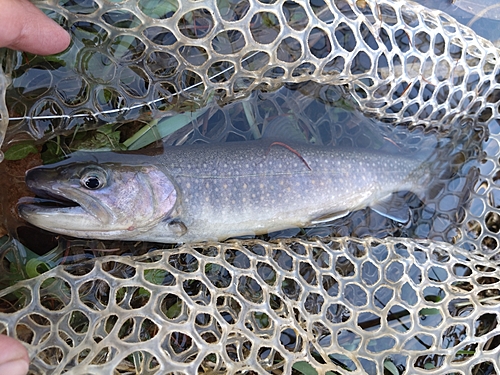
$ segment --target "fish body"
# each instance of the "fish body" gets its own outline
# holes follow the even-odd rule
[[[230,237],[259,234],[295,227],[305,227],[341,216],[380,201],[395,191],[421,191],[429,177],[429,168],[421,161],[397,155],[366,151],[342,149],[299,143],[285,143],[263,140],[255,141],[170,147],[156,155],[105,152],[82,153],[52,166],[37,167],[27,172],[26,178],[27,186],[39,195],[70,203],[62,207],[45,206],[37,203],[21,203],[18,207],[19,215],[32,224],[50,231],[82,238],[137,240],[171,243],[222,240]]]

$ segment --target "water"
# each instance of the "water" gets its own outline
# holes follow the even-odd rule
[[[255,93],[248,99],[222,107],[215,106],[191,118],[186,127],[181,127],[164,140],[168,144],[177,145],[200,142],[232,142],[257,138],[269,123],[274,123],[284,116],[289,117],[299,130],[311,142],[344,147],[354,147],[420,155],[424,152],[428,159],[436,163],[436,174],[424,197],[417,197],[406,192],[401,193],[413,211],[410,223],[400,224],[387,219],[368,209],[355,212],[329,226],[301,230],[293,229],[261,237],[270,240],[280,237],[324,238],[331,236],[377,237],[382,238],[389,236],[433,239],[458,244],[470,250],[477,250],[476,238],[480,238],[482,229],[479,219],[477,227],[467,222],[463,207],[469,207],[472,217],[481,217],[485,208],[482,200],[474,199],[473,190],[480,190],[481,176],[490,176],[496,164],[491,160],[498,152],[498,143],[494,137],[488,138],[483,130],[467,124],[455,124],[455,130],[444,136],[436,133],[391,126],[367,119],[352,109],[353,105],[337,88],[308,83],[286,87],[274,93]],[[9,103],[12,113],[16,112],[49,117],[25,124],[14,120],[8,140],[10,146],[20,140],[29,139],[28,134],[36,135],[39,140],[30,144],[37,151],[18,161],[6,161],[0,165],[0,173],[7,177],[0,182],[2,217],[7,232],[21,242],[10,242],[18,257],[11,251],[4,263],[18,265],[3,273],[2,285],[8,285],[15,280],[9,278],[17,272],[28,277],[61,263],[77,263],[83,260],[112,253],[141,254],[157,247],[153,244],[126,244],[118,242],[84,241],[56,236],[25,225],[16,216],[14,207],[19,196],[25,195],[23,177],[24,170],[45,160],[50,162],[75,149],[100,146],[116,148],[128,141],[145,125],[153,121],[151,114],[161,112],[163,108],[154,107],[159,104],[166,105],[167,101],[154,102],[160,91],[143,92],[148,82],[140,70],[132,71],[122,81],[134,95],[152,104],[138,107],[127,113],[115,109],[132,105],[111,88],[106,86],[115,68],[105,57],[97,55],[84,61],[101,82],[102,88],[93,98],[95,106],[101,109],[101,115],[95,116],[88,111],[74,112],[71,118],[62,116],[55,120],[51,117],[66,112],[50,101],[50,94],[45,104],[31,109],[29,101],[18,99],[22,97],[35,101],[45,96],[54,75],[46,72],[62,62],[28,57],[29,65],[18,59],[16,69],[32,69],[16,86],[19,96],[12,96]],[[74,95],[64,97],[68,106],[75,105],[87,95],[91,95],[91,89],[83,78],[69,78],[59,90]],[[109,122],[108,126],[81,135],[74,132],[78,129],[83,130]],[[40,261],[33,272],[26,264],[33,259]],[[499,134],[495,119],[490,124],[491,134]],[[64,74],[67,67],[60,65],[54,74]],[[39,258],[28,250],[40,255],[47,254],[45,258]],[[140,54],[140,45],[136,45],[135,51]],[[162,133],[158,125],[153,132]],[[126,45],[132,46],[135,41],[127,41]],[[102,33],[98,32],[92,37],[100,37]],[[483,157],[485,150],[490,159]]]
[[[419,197],[407,192],[397,193],[398,197],[407,201],[412,213],[410,223],[401,224],[383,217],[370,209],[355,212],[329,226],[320,226],[303,230],[293,229],[263,236],[265,240],[279,237],[344,236],[349,235],[357,237],[375,236],[381,238],[388,236],[437,239],[452,243],[460,230],[457,220],[459,207],[467,198],[477,176],[474,172],[480,150],[473,146],[481,136],[468,126],[444,137],[436,133],[426,133],[418,129],[410,131],[405,127],[396,127],[367,119],[352,109],[354,105],[336,88],[309,83],[285,87],[274,93],[256,93],[249,98],[223,107],[214,106],[164,139],[165,144],[176,145],[204,142],[233,142],[258,138],[268,126],[274,128],[284,119],[310,142],[329,146],[380,150],[395,154],[412,155],[435,163],[436,172],[424,196]],[[46,142],[42,147],[41,158],[51,161],[59,156],[83,146],[92,147],[103,142],[106,147],[123,144],[124,135],[133,133],[137,126],[136,122],[115,127],[108,131],[102,128],[82,138],[71,133]],[[32,246],[29,241],[39,230],[28,226],[12,214],[19,196],[4,195],[2,205],[8,216],[4,219],[11,234],[19,238],[25,244]],[[7,191],[23,190],[22,170],[15,166],[39,159],[40,154],[34,154],[20,161],[7,161],[0,167],[13,177],[5,180],[3,188]],[[47,251],[59,241],[57,236],[45,233],[47,245],[36,244]],[[290,132],[290,128],[284,128],[285,133]]]
[[[25,242],[35,230],[24,225],[16,216],[14,206],[20,196],[27,194],[23,186],[23,170],[40,162],[52,162],[77,149],[102,148],[123,149],[132,145],[145,144],[144,138],[137,139],[137,135],[144,126],[152,128],[148,136],[168,135],[164,140],[166,144],[239,141],[258,138],[267,126],[286,116],[310,142],[343,147],[355,147],[423,155],[436,163],[436,175],[424,198],[402,193],[412,210],[412,220],[405,226],[383,218],[369,209],[354,213],[328,227],[313,228],[298,232],[294,230],[271,234],[267,238],[282,236],[344,235],[365,236],[400,236],[435,239],[457,244],[474,233],[465,229],[463,207],[472,204],[473,212],[480,211],[480,202],[471,198],[470,190],[475,186],[479,172],[487,175],[486,166],[479,161],[483,146],[491,154],[496,142],[486,140],[486,133],[466,124],[455,124],[455,130],[446,135],[401,127],[395,127],[367,119],[352,109],[356,106],[338,88],[308,83],[288,86],[275,93],[257,92],[250,98],[222,107],[213,104],[209,109],[198,109],[196,102],[186,102],[179,107],[169,87],[150,79],[143,69],[134,65],[123,69],[115,61],[126,63],[144,55],[146,49],[138,38],[110,34],[96,24],[77,22],[71,25],[71,33],[77,38],[70,48],[59,56],[44,58],[22,54],[13,55],[13,85],[8,94],[11,123],[6,142],[21,149],[18,153],[34,152],[26,158],[1,164],[0,170],[11,178],[5,179],[1,188],[9,193],[2,196],[2,209],[7,232]],[[151,55],[148,59],[157,58],[157,68],[152,77],[167,77],[172,73],[165,62],[166,55]],[[124,21],[123,14],[109,12],[103,21],[128,29],[135,26]],[[72,11],[88,15],[95,11],[93,2],[67,3]],[[169,44],[169,37],[157,29],[148,28],[147,38]],[[162,120],[156,121],[164,113],[178,120],[172,133]],[[459,7],[442,5],[456,17],[465,17]],[[45,251],[59,241],[47,233]],[[188,116],[175,117],[174,109],[187,110]],[[52,17],[64,23],[64,17],[48,10]],[[85,74],[79,76],[69,75],[73,68]],[[257,56],[250,55],[247,60],[257,65]],[[187,90],[196,91],[198,85],[194,83]],[[115,60],[110,60],[102,51],[107,51]],[[198,52],[192,50],[190,59],[196,57]]]
[[[470,27],[479,35],[494,42],[498,41],[500,38],[499,28],[500,24],[500,4],[495,0],[486,0],[479,2],[468,0],[459,0],[453,1],[447,0],[443,1],[423,0],[416,0],[416,2],[432,9],[437,9],[443,11],[452,16],[461,23]]]

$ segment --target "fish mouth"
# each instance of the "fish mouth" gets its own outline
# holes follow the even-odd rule
[[[20,199],[17,206],[17,210],[20,217],[26,221],[40,228],[65,234],[74,234],[85,230],[100,229],[112,219],[110,214],[106,208],[96,199],[70,186],[68,187],[58,184],[53,184],[46,186],[39,181],[36,182],[27,180],[27,184],[30,190],[35,193],[35,197],[25,197]]]
[[[43,207],[47,209],[69,208],[72,207],[82,207],[79,203],[72,199],[68,198],[64,196],[53,193],[49,190],[45,190],[38,188],[32,188],[33,193],[35,193],[35,197],[24,197],[19,200],[18,205],[33,205],[41,208]]]
[[[95,216],[89,212],[78,202],[77,197],[71,196],[64,194],[63,190],[57,188],[57,193],[50,189],[46,189],[39,187],[36,188],[29,186],[31,191],[35,192],[35,197],[24,197],[20,199],[17,206],[19,214],[22,218],[28,221],[35,215],[41,215],[48,216],[73,213],[74,214],[82,214]]]

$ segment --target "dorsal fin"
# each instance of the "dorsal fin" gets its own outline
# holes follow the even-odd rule
[[[307,143],[307,139],[305,135],[299,128],[297,124],[293,115],[280,115],[270,121],[265,125],[261,138],[266,139],[270,139],[303,143]]]

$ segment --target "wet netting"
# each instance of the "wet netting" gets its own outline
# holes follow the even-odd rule
[[[500,131],[498,101],[500,95],[498,48],[446,14],[407,1],[389,0],[274,1],[80,0],[47,0],[34,3],[71,32],[72,45],[60,55],[43,57],[0,49],[0,133],[6,147],[26,139],[41,141],[85,130],[128,124],[156,129],[159,119],[185,112],[188,119],[164,141],[171,144],[254,139],[264,125],[285,117],[314,143],[380,149],[384,145],[418,154],[433,142],[436,165],[441,165],[423,202],[410,196],[411,221],[403,226],[366,210],[353,213],[331,226],[219,243],[172,245],[105,243],[60,239],[58,250],[66,255],[56,262],[39,262],[32,273],[19,266],[28,259],[23,246],[14,238],[0,246],[4,277],[0,294],[0,332],[20,339],[29,349],[32,374],[319,374],[500,374],[500,244]],[[135,138],[126,145],[139,149]],[[108,255],[119,246],[122,255]],[[350,113],[352,107],[365,116]],[[207,124],[216,118],[218,126]]]
[[[123,121],[175,109],[197,108],[212,100],[224,103],[246,96],[256,88],[269,91],[288,83],[309,81],[345,86],[363,113],[387,122],[447,129],[455,118],[466,115],[486,121],[497,115],[497,97],[498,51],[495,46],[442,12],[432,11],[408,1],[333,1],[313,0],[309,2],[229,0],[208,1],[146,0],[138,1],[48,0],[35,3],[68,29],[73,37],[72,45],[64,53],[47,59],[19,53],[4,52],[2,57],[4,70],[13,80],[7,96],[11,132],[25,131],[38,138],[79,125],[91,126],[95,122]],[[6,108],[0,102],[0,111],[4,124]],[[0,80],[0,89],[6,85]]]
[[[448,373],[462,374],[497,373],[500,348],[499,277],[496,263],[447,244],[406,239],[371,239],[334,238],[314,241],[293,240],[228,242],[179,247],[168,251],[162,250],[135,257],[109,256],[72,266],[59,266],[34,279],[24,281],[2,291],[2,327],[27,343],[33,355],[32,368],[34,373],[63,373],[68,370],[83,374],[141,373],[145,374],[204,373],[321,373],[360,374],[405,373],[417,374]]]

